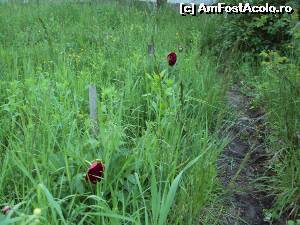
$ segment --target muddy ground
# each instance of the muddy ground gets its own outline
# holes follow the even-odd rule
[[[260,192],[258,188],[259,182],[257,178],[265,175],[265,163],[267,159],[266,148],[264,141],[265,128],[263,127],[265,116],[262,110],[253,110],[250,105],[250,99],[242,94],[237,84],[235,85],[227,92],[227,103],[232,113],[236,115],[236,120],[231,123],[226,123],[224,130],[221,134],[222,138],[228,138],[228,143],[218,162],[218,174],[225,189],[225,203],[229,213],[222,219],[225,225],[242,225],[246,224],[253,225],[262,225],[271,224],[265,219],[264,210],[271,207],[272,199],[265,193]]]

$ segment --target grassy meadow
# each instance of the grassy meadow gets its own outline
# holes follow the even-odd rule
[[[148,7],[131,4],[118,4],[114,2],[97,4],[62,3],[24,4],[7,3],[0,6],[0,207],[7,205],[12,207],[7,216],[0,215],[0,224],[147,224],[151,225],[180,224],[197,224],[201,220],[204,224],[210,215],[201,213],[201,209],[214,200],[219,181],[216,177],[216,161],[225,144],[218,137],[218,132],[224,113],[222,76],[217,75],[216,59],[203,49],[203,40],[216,26],[216,22],[208,17],[182,17],[175,10],[165,9],[157,13]],[[98,107],[99,133],[94,137],[90,132],[91,124],[88,107],[88,87],[94,83],[98,92]],[[95,185],[85,181],[84,176],[90,163],[97,159],[105,164],[104,178]],[[165,58],[170,51],[176,51],[178,59],[175,67],[169,67]],[[153,41],[155,48],[155,56],[148,54],[147,47]]]

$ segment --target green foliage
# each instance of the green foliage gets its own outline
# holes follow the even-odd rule
[[[293,15],[283,14],[231,14],[224,17],[217,35],[216,37],[220,44],[219,49],[224,49],[225,53],[229,50],[240,50],[245,52],[258,53],[264,50],[276,50],[283,51],[282,46],[290,42],[292,37],[290,30],[295,24],[295,20],[292,19]],[[269,1],[261,0],[251,1],[251,5],[265,5],[266,3],[277,6],[284,5],[288,5],[294,7],[295,9],[299,6],[297,1],[283,0],[270,3]],[[248,1],[243,1],[229,0],[225,3],[232,4],[237,4],[241,2],[250,2]],[[296,15],[295,11],[294,15]]]
[[[300,127],[300,91],[300,65],[298,59],[289,58],[281,55],[277,52],[261,52],[263,68],[260,75],[259,82],[256,86],[259,94],[256,98],[260,103],[259,104],[264,105],[268,113],[268,121],[271,125],[272,132],[269,137],[269,144],[276,152],[270,164],[277,175],[270,179],[272,190],[276,197],[273,212],[274,217],[280,216],[285,212],[292,218],[297,219],[297,216],[300,211],[299,205],[300,203],[300,194],[299,190],[300,184],[299,170],[300,160],[300,146],[298,134]]]
[[[216,185],[216,162],[223,145],[216,135],[223,115],[221,99],[222,93],[221,78],[216,75],[214,58],[207,54],[199,56],[199,37],[205,34],[205,28],[201,28],[203,23],[210,24],[207,19],[200,20],[194,17],[183,18],[174,10],[162,9],[157,16],[146,7],[132,5],[105,3],[80,4],[60,1],[55,3],[41,1],[39,5],[32,3],[26,5],[8,3],[0,7],[0,150],[0,206],[11,205],[12,211],[6,216],[0,216],[0,224],[33,224],[38,221],[42,224],[194,224],[199,221],[199,210],[209,202]],[[90,125],[88,107],[88,86],[95,83],[99,95],[98,100],[99,135],[95,138],[89,134]],[[104,179],[96,185],[88,184],[83,178],[90,161],[100,159],[105,165]],[[178,63],[167,72],[166,56],[169,51],[175,51],[179,44],[185,49],[178,54]],[[153,37],[159,71],[147,51],[147,46]],[[39,219],[33,214],[35,208],[41,208]]]

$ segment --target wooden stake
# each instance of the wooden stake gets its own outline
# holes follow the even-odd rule
[[[90,113],[91,127],[91,132],[94,137],[97,137],[99,131],[98,124],[98,118],[97,101],[97,94],[96,87],[93,85],[89,85],[89,109]]]

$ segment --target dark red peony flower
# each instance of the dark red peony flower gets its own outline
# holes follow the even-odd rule
[[[176,64],[177,56],[175,52],[170,52],[167,57],[168,63],[170,66],[174,66]]]
[[[104,168],[105,170],[104,164],[99,161],[96,161],[92,163],[88,169],[87,173],[85,177],[86,181],[89,181],[95,184],[103,178],[104,172]]]
[[[2,212],[4,215],[8,214],[11,209],[9,206],[6,206],[2,208]]]

